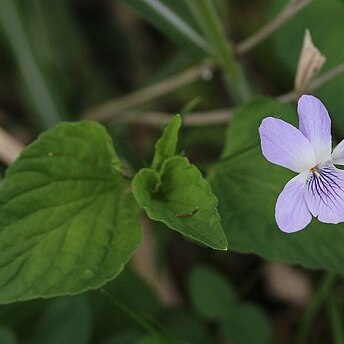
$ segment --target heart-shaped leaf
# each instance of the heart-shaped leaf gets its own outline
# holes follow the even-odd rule
[[[113,149],[111,140],[103,127],[95,122],[80,122],[75,124],[65,123],[45,133],[35,142],[26,148],[14,164],[8,169],[0,194],[0,302],[5,303],[42,297],[79,293],[86,290],[99,287],[119,274],[140,241],[140,232],[137,218],[138,208],[130,190],[130,182],[119,173],[120,163]]]

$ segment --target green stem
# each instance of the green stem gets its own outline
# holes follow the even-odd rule
[[[110,300],[112,304],[118,308],[126,314],[133,320],[144,330],[150,334],[151,336],[162,339],[166,344],[169,343],[171,344],[176,342],[168,338],[164,335],[158,331],[146,320],[142,317],[140,316],[128,307],[115,298],[112,294],[105,289],[101,287],[100,292],[101,292]]]
[[[303,316],[300,326],[299,331],[296,338],[296,343],[307,343],[307,338],[312,322],[314,318],[317,314],[326,300],[326,299],[334,284],[336,277],[333,273],[327,273],[324,277],[319,286]]]
[[[343,320],[344,320],[340,312],[336,303],[335,297],[333,294],[329,299],[327,305],[329,315],[331,324],[332,331],[331,331],[333,338],[333,343],[336,344],[344,344],[344,337]]]
[[[257,266],[259,267],[256,267],[243,279],[238,288],[239,291],[242,296],[247,294],[253,287],[258,280],[260,279],[264,272],[261,266]]]
[[[233,98],[237,103],[248,101],[251,97],[251,92],[240,65],[236,59],[232,48],[228,41],[220,19],[217,13],[213,2],[208,0],[191,0],[187,2],[192,12],[200,27],[203,31],[209,44],[211,45],[213,57],[216,61],[223,69],[226,75],[230,91]]]

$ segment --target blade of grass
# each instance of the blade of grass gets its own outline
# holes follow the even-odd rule
[[[313,320],[326,300],[336,280],[336,276],[332,273],[326,273],[322,280],[311,301],[302,318],[295,342],[298,343],[306,343],[310,328]]]
[[[245,102],[251,98],[251,93],[246,80],[244,74],[238,61],[237,61],[232,48],[227,39],[221,22],[213,2],[206,0],[191,0],[187,2],[193,15],[197,21],[205,36],[209,45],[211,45],[214,58],[224,71],[226,75],[231,95],[237,103]]]
[[[150,22],[169,37],[177,43],[181,45],[194,55],[198,57],[201,55],[205,56],[209,54],[211,49],[209,45],[203,37],[188,23],[180,16],[159,0],[125,0],[125,2],[148,21]]]
[[[144,318],[115,298],[110,292],[103,288],[101,288],[100,291],[102,293],[109,299],[111,303],[122,311],[138,324],[139,326],[153,337],[161,340],[161,342],[167,344],[171,344],[176,343],[176,341],[171,339],[165,334],[159,331],[155,328]]]
[[[332,330],[333,342],[335,344],[344,344],[344,327],[343,329],[344,320],[337,303],[336,302],[335,294],[329,297],[327,306]]]
[[[25,31],[24,27],[14,0],[2,0],[0,3],[0,22],[7,37],[20,72],[26,87],[28,94],[31,98],[32,106],[38,118],[41,129],[46,129],[55,125],[60,121],[60,117],[58,109],[52,96],[49,90],[45,79],[36,61]]]
[[[241,42],[236,46],[236,51],[238,55],[244,54],[254,48],[260,42],[264,40],[277,30],[286,22],[293,17],[307,5],[313,0],[290,0],[288,3],[274,19],[270,22],[265,25],[259,30],[249,37]]]
[[[80,111],[79,104],[92,104],[92,102],[103,100],[107,96],[115,94],[117,90],[113,88],[114,83],[106,84],[100,72],[94,63],[90,54],[85,53],[87,49],[86,41],[82,31],[80,25],[74,17],[72,10],[72,6],[68,0],[62,0],[55,2],[47,2],[43,0],[35,0],[29,8],[30,12],[28,16],[28,27],[31,31],[31,35],[34,39],[31,40],[32,48],[35,53],[37,63],[42,66],[47,66],[45,75],[49,74],[49,79],[58,91],[59,109],[64,109],[63,114],[70,114],[76,111]],[[71,95],[75,95],[76,101],[70,102]],[[67,105],[69,110],[63,108]]]

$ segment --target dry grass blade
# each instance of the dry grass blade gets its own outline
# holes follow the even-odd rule
[[[215,66],[210,62],[204,62],[172,77],[147,87],[143,89],[124,96],[117,99],[111,100],[86,112],[83,117],[94,120],[105,120],[125,110],[130,107],[131,108],[170,92],[176,89],[201,77],[205,73],[212,69]]]
[[[277,16],[270,22],[267,25],[263,26],[260,30],[237,45],[236,50],[238,55],[244,54],[252,49],[268,37],[273,33],[286,22],[295,15],[313,0],[291,0],[283,9],[278,16]]]
[[[0,127],[0,160],[7,165],[11,164],[19,155],[24,148],[24,144],[23,144],[10,134]]]

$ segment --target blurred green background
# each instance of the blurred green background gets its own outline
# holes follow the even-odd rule
[[[326,57],[323,73],[344,62],[344,0],[314,0],[268,38],[243,56],[226,47],[225,37],[235,46],[275,17],[288,2],[283,0],[216,0],[208,2],[218,16],[214,26],[202,26],[209,13],[198,12],[194,1],[182,0],[26,0],[0,0],[0,125],[20,141],[27,145],[41,132],[63,121],[77,121],[85,117],[101,120],[112,135],[117,151],[134,171],[145,166],[152,156],[154,144],[168,116],[180,112],[190,118],[196,114],[229,113],[229,109],[260,95],[275,97],[293,90],[295,73],[306,27],[310,30],[315,44]],[[119,278],[105,287],[115,299],[97,290],[80,296],[28,302],[0,307],[0,343],[59,343],[68,344],[97,343],[108,344],[177,342],[186,343],[292,343],[296,341],[315,343],[343,342],[343,290],[337,286],[335,301],[333,295],[334,277],[296,267],[266,261],[251,254],[215,252],[187,241],[162,227],[145,222],[145,239],[140,250]],[[226,120],[218,124],[184,127],[180,145],[190,159],[204,170],[219,158],[223,150],[226,132]],[[344,137],[344,76],[339,76],[315,91],[331,112],[336,138]],[[186,82],[176,82],[175,77],[196,67],[200,70]],[[169,91],[158,97],[166,80],[174,80]],[[138,90],[150,92],[143,102]],[[238,89],[232,85],[232,78],[237,80]],[[149,86],[157,84],[154,92]]]

